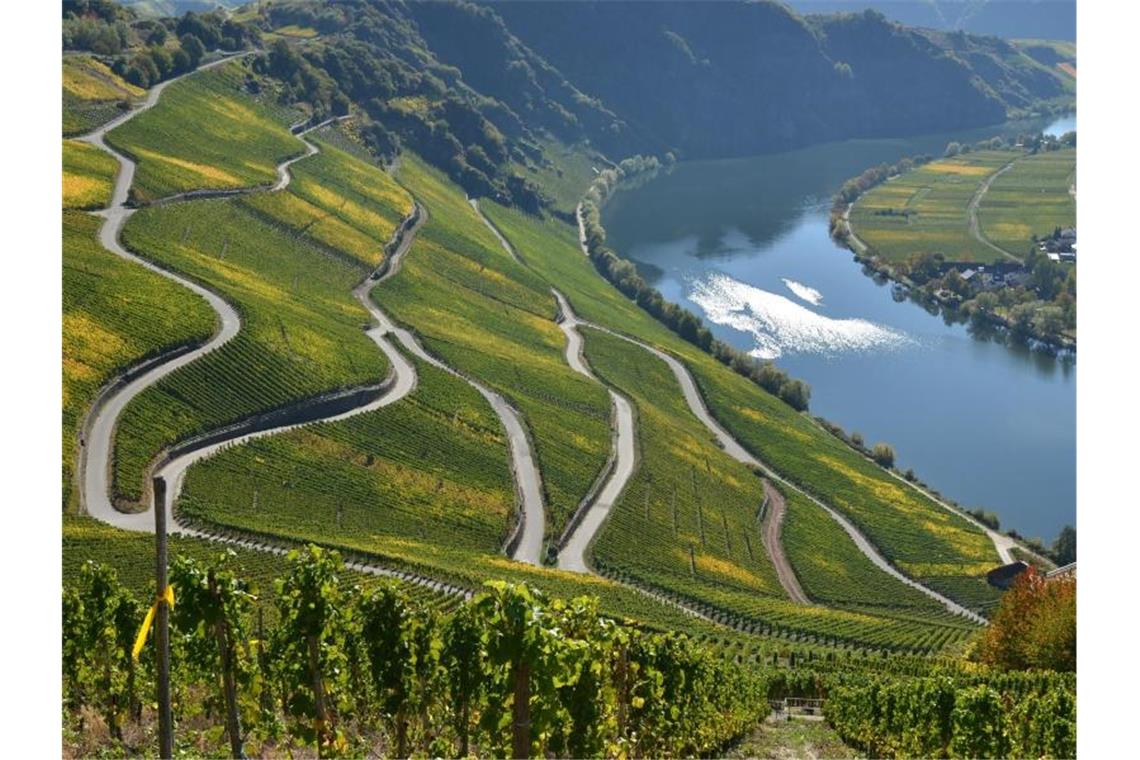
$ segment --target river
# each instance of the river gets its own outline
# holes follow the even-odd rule
[[[1075,362],[989,339],[903,298],[891,284],[867,276],[848,250],[838,247],[828,236],[829,199],[842,182],[874,164],[924,152],[940,155],[949,140],[969,141],[1032,130],[1059,133],[1075,127],[1075,116],[1052,121],[1020,122],[975,131],[901,139],[853,140],[760,157],[682,163],[641,185],[617,192],[603,210],[609,243],[669,299],[700,313],[718,338],[763,357],[812,385],[811,411],[861,434],[868,444],[884,440],[895,447],[899,469],[913,468],[920,478],[964,506],[985,508],[998,514],[1003,526],[1050,542],[1064,524],[1075,524]]]

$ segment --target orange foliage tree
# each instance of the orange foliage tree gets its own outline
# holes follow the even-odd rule
[[[1076,671],[1076,577],[1047,580],[1030,567],[1019,576],[1004,596],[997,612],[981,637],[976,656],[983,662],[1003,668],[1021,670],[1033,668],[1063,671]]]

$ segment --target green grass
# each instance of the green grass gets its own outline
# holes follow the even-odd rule
[[[62,412],[63,434],[63,505],[72,507],[78,502],[73,483],[73,468],[79,427],[98,390],[118,373],[141,360],[179,346],[206,340],[215,328],[215,314],[201,298],[171,282],[100,247],[96,236],[102,219],[77,212],[63,212],[63,288],[62,299],[63,391]]]
[[[903,571],[968,606],[990,605],[997,596],[981,576],[1000,561],[986,535],[969,521],[938,506],[931,499],[893,477],[786,404],[671,333],[605,282],[578,248],[576,229],[555,220],[541,220],[488,202],[480,205],[522,252],[529,266],[563,290],[581,317],[622,330],[681,358],[692,372],[713,414],[742,444],[786,478],[807,489],[852,520]]]
[[[126,82],[101,62],[91,56],[81,55],[63,56],[62,65],[62,123],[64,137],[86,133],[120,114],[119,103],[132,101],[143,96],[145,91]]]
[[[404,155],[398,179],[424,204],[430,214],[399,274],[376,290],[373,295],[395,319],[416,329],[428,349],[459,370],[490,385],[510,400],[525,418],[543,477],[546,494],[548,535],[557,536],[601,470],[610,450],[610,402],[603,388],[569,369],[563,353],[565,337],[553,320],[556,305],[547,283],[508,255],[463,198],[461,190],[413,156]]]
[[[1071,227],[1076,225],[1076,202],[1069,189],[1075,184],[1076,164],[1076,149],[1062,149],[1023,157],[1016,162],[1011,169],[996,178],[979,205],[978,217],[982,232],[993,243],[1020,256],[1026,255],[1032,247],[1032,236],[1044,237],[1052,233],[1056,227]]]
[[[268,94],[259,101],[241,91],[245,70],[243,62],[233,62],[194,75],[168,86],[156,105],[107,134],[109,144],[139,161],[131,197],[139,202],[147,202],[178,193],[200,189],[224,189],[270,184],[276,180],[275,167],[280,161],[303,152],[305,146],[285,128],[290,116],[279,106],[270,104]]]
[[[889,180],[866,193],[855,203],[851,216],[853,230],[875,253],[889,261],[907,262],[916,254],[941,253],[950,261],[992,262],[1006,258],[970,235],[968,208],[971,200],[987,178],[1020,155],[1010,151],[976,151],[961,156],[935,161]]]
[[[118,162],[105,152],[89,144],[77,141],[65,140],[63,144],[63,208],[86,210],[105,208],[110,202],[115,178],[118,171]]]

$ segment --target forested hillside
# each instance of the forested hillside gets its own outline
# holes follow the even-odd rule
[[[803,19],[777,3],[523,3],[493,4],[510,29],[582,89],[594,95],[650,140],[690,158],[743,155],[856,136],[891,136],[1001,122],[1009,110],[1064,95],[1061,79],[1043,73],[1014,47],[998,39],[930,33],[902,27],[873,12]]]

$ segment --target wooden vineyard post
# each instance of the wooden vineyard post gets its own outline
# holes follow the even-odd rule
[[[165,760],[173,757],[173,736],[170,682],[169,620],[170,608],[166,602],[168,581],[167,574],[168,555],[167,548],[166,504],[166,483],[163,477],[154,477],[153,483],[156,548],[156,599],[161,601],[156,602],[155,633],[157,672],[157,694],[159,733],[159,757]]]

